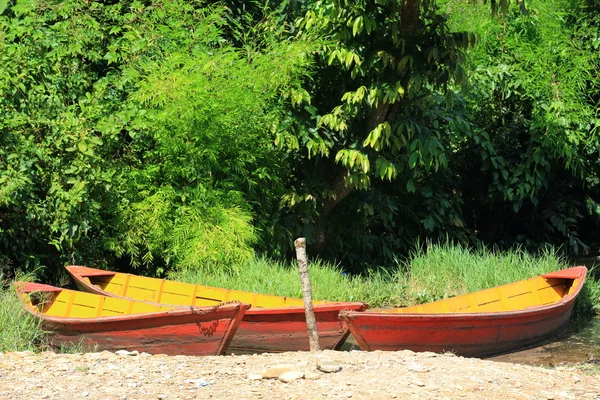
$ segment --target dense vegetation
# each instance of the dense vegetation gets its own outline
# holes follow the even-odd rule
[[[0,0],[0,213],[0,272],[11,278],[17,269],[60,283],[65,262],[161,275],[204,270],[238,272],[258,257],[284,259],[292,256],[292,240],[300,235],[308,238],[309,253],[352,273],[397,269],[417,244],[453,241],[468,247],[520,248],[535,252],[552,244],[568,255],[597,254],[600,204],[598,127],[600,123],[600,21],[598,0],[494,1],[485,4],[464,0],[354,0],[254,2],[186,0],[169,1]]]

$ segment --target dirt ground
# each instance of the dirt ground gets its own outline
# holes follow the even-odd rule
[[[0,354],[0,399],[169,399],[453,399],[600,399],[600,375],[589,375],[576,368],[557,368],[551,369],[493,361],[458,357],[450,354],[416,353],[409,351],[390,352],[332,351],[250,355],[197,357],[154,355],[122,351],[117,353],[106,352],[79,354],[67,354],[19,352]]]

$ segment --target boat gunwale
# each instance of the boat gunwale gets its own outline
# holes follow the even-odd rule
[[[579,275],[575,277],[565,278],[548,278],[551,279],[562,279],[575,281],[577,279],[581,280],[573,293],[570,293],[558,300],[548,304],[529,307],[521,310],[503,311],[477,312],[445,312],[436,313],[428,312],[402,313],[386,311],[371,311],[359,312],[344,310],[340,312],[339,318],[348,322],[357,317],[379,317],[387,319],[394,318],[433,318],[445,320],[464,319],[467,317],[492,319],[499,318],[513,317],[546,311],[551,311],[557,308],[563,308],[576,300],[577,295],[579,294],[584,285],[587,272],[587,268],[583,266],[573,267],[567,269],[572,270],[579,269]],[[511,283],[447,298],[440,301],[451,299],[455,297],[463,296],[473,294],[490,289],[506,287],[522,282],[539,277],[543,277],[552,273],[538,275],[535,277]],[[396,310],[402,308],[392,308],[388,310]],[[556,272],[566,271],[566,269]]]
[[[197,307],[199,306],[177,305],[160,302],[156,302],[145,300],[140,300],[130,297],[115,294],[106,291],[85,281],[83,276],[77,273],[76,269],[80,268],[93,269],[89,267],[74,265],[64,266],[71,276],[79,283],[85,286],[92,293],[109,297],[114,298],[124,299],[153,304],[160,304],[177,308]],[[305,306],[258,307],[253,306],[246,311],[245,315],[260,315],[264,314],[271,315],[294,313],[305,313]],[[313,308],[315,312],[324,312],[342,310],[345,308],[357,308],[359,313],[368,308],[368,303],[362,302],[326,302],[328,303],[313,304]],[[110,271],[106,271],[108,276],[113,276],[117,273]],[[198,284],[197,286],[203,286],[218,289],[224,288],[212,287]],[[283,298],[288,298],[288,296],[268,295]],[[118,273],[121,274],[136,276],[131,274],[123,273]],[[197,284],[185,283],[191,285]],[[159,278],[150,278],[153,279],[161,279]],[[254,292],[246,292],[249,293],[256,293]]]
[[[35,316],[39,317],[48,322],[65,324],[88,323],[96,323],[119,322],[125,320],[129,321],[133,319],[137,320],[154,319],[166,317],[176,318],[191,315],[197,315],[202,316],[216,312],[226,313],[231,311],[238,312],[242,310],[246,311],[251,307],[250,304],[239,302],[233,302],[225,304],[218,304],[214,306],[202,307],[193,307],[189,306],[184,308],[173,308],[172,310],[125,314],[114,316],[102,316],[86,318],[76,317],[68,317],[50,316],[36,310],[35,308],[24,302],[22,295],[27,294],[18,287],[27,282],[15,282],[17,293],[26,310]],[[70,289],[61,289],[61,291],[65,291],[78,292]],[[131,299],[135,302],[148,304],[148,302],[139,301]],[[35,292],[50,293],[50,291],[45,291],[39,290]],[[131,301],[123,298],[124,301]],[[153,304],[161,304],[159,303],[150,303]]]

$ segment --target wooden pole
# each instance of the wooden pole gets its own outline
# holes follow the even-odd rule
[[[312,291],[308,269],[308,265],[306,251],[306,242],[305,238],[297,238],[294,242],[296,253],[297,261],[301,279],[307,327],[308,331],[309,343],[311,352],[320,351],[319,339],[312,300]]]

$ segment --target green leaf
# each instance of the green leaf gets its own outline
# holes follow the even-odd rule
[[[410,169],[411,169],[415,168],[418,156],[418,152],[414,152],[410,155],[408,164]]]
[[[415,193],[416,191],[416,187],[415,187],[413,179],[409,179],[406,184],[406,188],[408,192]]]
[[[6,9],[8,4],[8,0],[0,0],[0,16]]]
[[[361,33],[363,26],[363,18],[364,17],[360,16],[356,18],[353,25],[353,36],[356,36]]]

